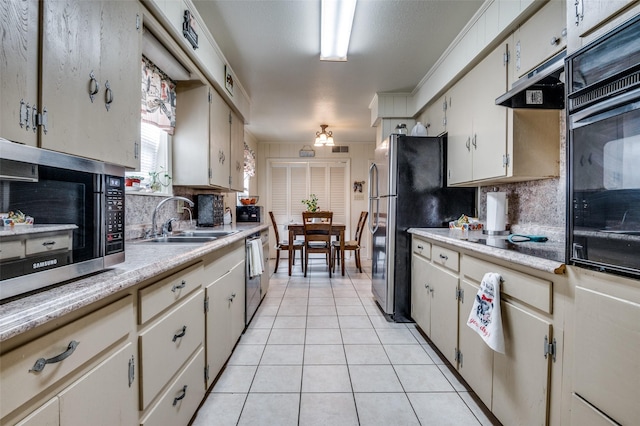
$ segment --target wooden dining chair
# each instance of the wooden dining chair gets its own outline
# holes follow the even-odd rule
[[[362,267],[360,254],[361,240],[362,234],[367,222],[368,215],[368,211],[362,211],[360,215],[359,219],[353,240],[348,240],[344,242],[344,251],[354,251],[355,255],[356,267],[361,273],[363,272]],[[340,241],[332,241],[333,263],[333,268],[340,261],[341,257],[340,249],[341,249]]]
[[[303,260],[304,243],[300,240],[295,240],[290,243],[287,239],[281,240],[280,238],[277,224],[274,216],[272,211],[269,211],[269,213],[274,230],[276,241],[276,261],[274,271],[275,274],[277,272],[280,258],[280,251],[284,250],[288,252],[291,244],[293,245],[293,263],[295,266],[295,257],[296,251],[300,251],[300,261],[301,265],[304,265]]]
[[[323,211],[325,212],[305,212],[302,213],[303,219],[303,231],[305,239],[304,244],[304,255],[305,259],[304,266],[304,276],[307,276],[309,253],[325,253],[329,272],[329,277],[331,277],[332,268],[331,261],[331,244],[333,212]]]

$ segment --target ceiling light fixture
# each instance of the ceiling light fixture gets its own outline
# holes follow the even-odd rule
[[[324,124],[319,127],[323,130],[316,132],[316,136],[314,146],[324,146],[322,145],[330,146],[334,146],[334,141],[332,135],[332,131],[326,131],[327,125]]]
[[[347,54],[355,10],[357,0],[322,0],[321,5],[321,45],[320,60],[333,61],[347,61]]]

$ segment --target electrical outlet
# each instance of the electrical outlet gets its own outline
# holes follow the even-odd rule
[[[184,201],[182,200],[177,200],[177,213],[181,214],[182,212],[183,214],[184,206]]]

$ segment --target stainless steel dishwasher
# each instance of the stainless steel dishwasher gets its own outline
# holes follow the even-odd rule
[[[265,257],[268,256],[268,251],[263,254],[263,263],[262,268],[264,272],[262,274],[251,277],[250,270],[250,259],[251,241],[257,240],[261,240],[261,245],[263,248],[268,245],[268,231],[257,232],[248,236],[245,241],[246,258],[245,267],[246,300],[245,319],[245,324],[248,325],[255,313],[262,299],[262,280],[267,279],[268,271],[264,261]]]

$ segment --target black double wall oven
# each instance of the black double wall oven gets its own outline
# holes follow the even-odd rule
[[[640,278],[640,38],[640,15],[630,20],[567,58],[568,188],[567,258],[573,264],[602,271]]]

